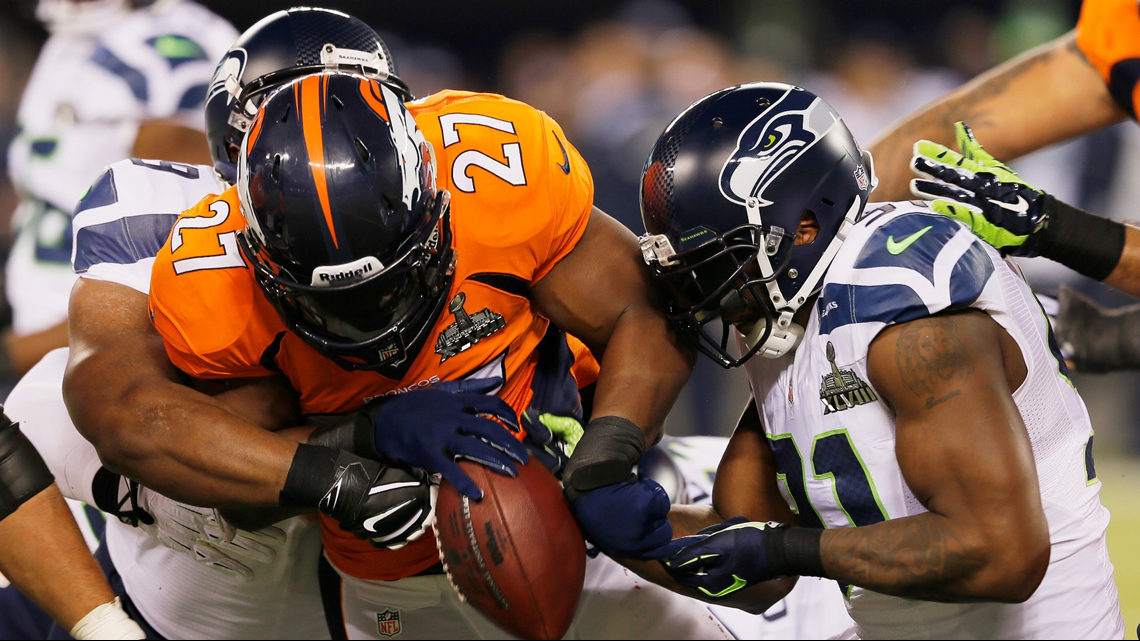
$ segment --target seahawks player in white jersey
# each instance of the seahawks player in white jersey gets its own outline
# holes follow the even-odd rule
[[[847,630],[853,624],[847,613],[843,597],[833,580],[803,576],[787,596],[760,614],[750,614],[741,610],[720,605],[711,605],[710,610],[737,639],[829,639]],[[729,438],[708,436],[672,437],[666,436],[658,445],[648,451],[637,464],[638,478],[650,478],[662,485],[674,504],[711,505],[716,470],[729,442]]]
[[[51,348],[66,345],[67,297],[75,278],[70,269],[71,243],[70,216],[84,191],[108,164],[138,154],[168,160],[207,160],[202,106],[215,64],[238,34],[229,23],[190,0],[40,0],[38,14],[52,32],[38,58],[21,99],[18,115],[18,133],[8,148],[10,174],[21,198],[13,220],[20,228],[6,266],[6,287],[13,314],[12,335],[5,337],[0,366],[9,376],[22,374]]]
[[[1018,271],[964,227],[917,202],[866,205],[874,181],[872,165],[833,110],[823,100],[795,86],[761,83],[725,89],[698,101],[669,126],[655,145],[643,176],[642,208],[647,234],[641,239],[646,261],[671,292],[671,316],[678,329],[724,366],[744,365],[756,401],[745,411],[717,474],[713,511],[704,522],[729,519],[673,543],[678,548],[666,562],[670,579],[695,594],[743,607],[760,607],[788,588],[778,577],[829,577],[843,584],[854,626],[848,636],[865,638],[1123,638],[1123,622],[1105,540],[1108,512],[1102,507],[1090,450],[1092,430],[1084,404],[1070,383],[1047,321]],[[734,336],[743,356],[729,352]]]

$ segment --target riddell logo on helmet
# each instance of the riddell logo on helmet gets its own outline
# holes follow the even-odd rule
[[[341,265],[329,266],[316,267],[313,271],[311,286],[328,286],[356,281],[363,281],[383,269],[382,263],[374,257],[367,256],[359,260]]]

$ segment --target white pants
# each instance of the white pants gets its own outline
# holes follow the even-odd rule
[[[587,560],[585,584],[576,617],[564,639],[733,639],[704,604],[646,581],[606,556]],[[344,626],[348,639],[385,639],[399,635],[399,639],[513,639],[508,635],[459,598],[444,575],[417,576],[389,582],[358,579],[340,574],[340,600]]]

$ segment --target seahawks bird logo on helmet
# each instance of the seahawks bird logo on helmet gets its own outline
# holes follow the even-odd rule
[[[733,154],[726,160],[720,176],[721,191],[728,200],[743,204],[750,198],[756,198],[758,206],[763,207],[774,204],[763,196],[764,189],[804,151],[825,135],[839,120],[823,101],[805,92],[789,92],[775,104],[766,109],[742,131]]]

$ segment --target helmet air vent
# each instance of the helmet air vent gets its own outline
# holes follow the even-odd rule
[[[354,139],[354,145],[358,154],[359,154],[363,162],[367,162],[370,158],[370,153],[368,149],[364,144],[359,137]]]

